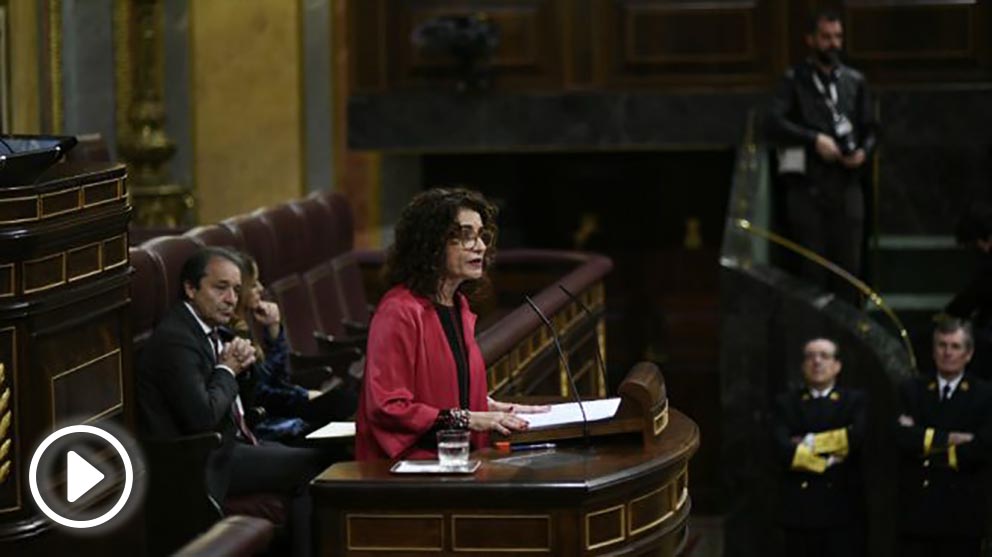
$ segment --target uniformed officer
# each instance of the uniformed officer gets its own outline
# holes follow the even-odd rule
[[[897,440],[902,458],[901,487],[900,556],[925,557],[979,556],[986,523],[986,496],[983,478],[989,463],[989,450],[992,439],[992,387],[965,371],[972,357],[974,344],[970,324],[956,319],[947,319],[938,324],[933,336],[933,350],[937,376],[913,378],[902,385],[901,396],[903,407],[898,419]]]
[[[802,369],[805,385],[801,389],[783,394],[776,401],[774,416],[774,434],[780,460],[785,471],[782,480],[781,523],[785,530],[787,556],[856,556],[864,553],[864,509],[858,453],[865,429],[866,397],[861,391],[841,388],[835,383],[842,366],[836,342],[825,338],[816,338],[805,343]]]

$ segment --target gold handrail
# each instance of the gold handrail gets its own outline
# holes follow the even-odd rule
[[[746,219],[735,219],[734,223],[739,228],[751,234],[761,237],[787,249],[825,268],[843,279],[856,288],[888,316],[897,328],[913,370],[917,370],[917,363],[907,331],[897,316],[878,294],[865,283],[844,269],[813,251],[771,231],[754,225]]]

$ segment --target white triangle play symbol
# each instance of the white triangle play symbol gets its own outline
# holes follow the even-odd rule
[[[67,456],[67,498],[69,503],[74,502],[97,484],[104,479],[105,475],[89,463],[75,452],[70,450]]]

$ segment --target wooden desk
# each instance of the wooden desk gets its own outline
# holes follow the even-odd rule
[[[527,456],[525,452],[508,455],[485,449],[472,455],[484,462],[474,476],[402,476],[389,473],[390,461],[350,462],[335,464],[313,481],[317,556],[379,556],[421,554],[473,556],[519,554],[567,556],[592,555],[676,555],[685,543],[690,505],[687,470],[689,459],[699,446],[699,431],[693,420],[671,408],[669,424],[656,444],[645,446],[637,434],[596,439],[592,449],[582,447],[581,441],[568,447],[560,445],[553,458],[535,455],[531,465],[512,465],[499,460]]]

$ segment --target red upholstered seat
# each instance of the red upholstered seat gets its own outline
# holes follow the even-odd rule
[[[317,328],[324,333],[336,336],[342,336],[346,334],[344,326],[345,315],[339,292],[338,279],[332,261],[327,261],[303,273],[302,278],[309,292],[313,305]]]
[[[182,236],[165,236],[152,239],[142,245],[141,248],[149,252],[158,263],[164,287],[164,310],[181,299],[181,287],[179,279],[181,269],[186,260],[202,247],[199,243],[190,237]]]
[[[244,250],[253,256],[259,268],[261,280],[265,283],[269,283],[281,277],[285,271],[276,267],[277,256],[276,252],[277,248],[274,236],[268,224],[261,219],[261,210],[253,212],[249,215],[244,215],[225,220],[220,225],[230,229],[244,240]]]
[[[334,213],[328,205],[313,195],[305,199],[294,201],[293,206],[300,216],[306,229],[310,240],[304,259],[305,263],[301,272],[305,272],[329,261],[335,256],[339,254],[343,240],[338,237],[338,225],[333,221]]]
[[[312,242],[311,234],[302,215],[290,204],[282,204],[261,210],[259,217],[269,228],[275,244],[275,258],[273,263],[279,270],[279,277],[306,270],[309,259],[310,246]]]
[[[353,252],[348,251],[332,259],[332,265],[337,278],[337,284],[339,301],[345,320],[361,326],[367,326],[371,317],[363,280],[361,268],[358,261]]]
[[[159,263],[147,250],[140,248],[129,248],[129,259],[133,270],[131,275],[130,292],[130,312],[133,337],[137,349],[139,344],[144,342],[150,335],[164,311],[167,296]]]
[[[212,225],[199,226],[188,231],[183,236],[191,237],[200,243],[205,246],[213,246],[230,248],[240,252],[244,250],[244,241],[240,236],[237,231],[229,227],[214,224]]]

